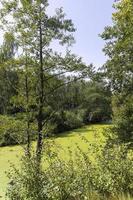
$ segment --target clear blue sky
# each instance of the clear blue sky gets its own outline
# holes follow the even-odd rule
[[[92,62],[96,66],[102,65],[105,61],[106,59],[103,52],[102,51],[103,45],[104,47],[104,42],[98,35],[98,34],[103,32],[104,28],[106,25],[110,25],[112,22],[111,18],[112,16],[113,9],[112,7],[114,0],[50,0],[51,8],[50,9],[51,13],[57,7],[64,7],[64,10],[67,15],[67,17],[72,19],[74,23],[77,30],[75,34],[76,44],[72,47],[73,52],[83,57],[85,62],[89,64],[90,63]]]
[[[72,51],[76,54],[82,57],[83,57],[83,59],[87,64],[92,63],[96,66],[98,67],[102,65],[105,61],[106,59],[103,52],[102,51],[103,45],[104,47],[104,41],[97,35],[103,32],[105,26],[111,24],[111,17],[113,10],[112,6],[114,1],[115,0],[49,0],[50,5],[50,9],[49,10],[52,15],[54,11],[54,9],[59,7],[63,7],[65,12],[67,15],[67,17],[72,19],[74,24],[77,29],[76,33],[75,34],[76,44],[73,45]],[[2,41],[2,36],[0,33],[0,44]],[[60,48],[58,47],[55,45],[56,48]]]

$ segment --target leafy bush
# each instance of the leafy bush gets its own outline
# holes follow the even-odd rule
[[[70,159],[66,162],[61,159],[56,152],[51,151],[51,147],[47,147],[45,143],[45,154],[43,158],[43,163],[47,166],[41,166],[39,169],[36,162],[36,158],[34,156],[30,159],[26,157],[22,159],[22,167],[20,171],[15,169],[9,174],[10,181],[7,193],[8,198],[11,200],[36,200],[91,200],[119,200],[120,198],[118,194],[126,193],[130,193],[132,196],[133,186],[132,182],[133,180],[133,163],[132,159],[128,156],[127,152],[127,148],[124,146],[116,146],[113,148],[106,148],[102,150],[101,154],[97,154],[97,159],[95,163],[89,159],[88,155],[90,152],[89,148],[88,154],[83,152],[78,146],[77,148],[77,152],[75,152],[75,156],[72,155],[71,149],[69,149],[69,153]],[[97,153],[97,148],[93,146],[93,150]]]
[[[95,185],[97,185],[97,189],[100,193],[113,194],[113,195],[118,193],[129,193],[133,195],[132,190],[133,192],[133,160],[129,157],[128,153],[128,149],[125,145],[117,146],[117,145],[112,148],[107,147],[107,146],[103,149],[102,154],[102,155],[98,157],[97,161],[98,167],[96,171],[96,175],[93,176],[94,178]]]
[[[18,138],[22,137],[19,135],[21,134],[20,129],[21,131],[20,127],[22,127],[22,122],[18,120],[15,120],[15,118],[6,116],[0,116],[0,146],[12,145],[17,144],[18,144]]]
[[[2,115],[0,117],[0,146],[12,145],[26,143],[26,139],[27,139],[26,135],[27,125],[27,119],[25,114],[23,113],[18,113],[18,114],[14,116],[10,116]],[[44,119],[49,119],[45,125],[43,129],[43,135],[44,137],[49,136],[69,130],[71,130],[82,126],[83,124],[83,114],[84,114],[83,110],[69,111],[56,112],[50,121],[49,117],[51,109],[47,107],[44,111]],[[30,135],[31,140],[32,140],[36,139],[37,134],[33,134],[33,133],[37,133],[37,125],[36,121],[30,121]]]
[[[0,146],[4,146],[11,145],[20,144],[24,143],[23,144],[27,142],[26,139],[27,139],[26,134],[26,123],[24,117],[21,116],[17,117],[6,116],[1,115],[0,118]],[[32,123],[31,131],[33,131],[35,128]],[[33,135],[31,135],[31,138],[32,140],[36,137]]]
[[[118,139],[121,142],[126,142],[126,143],[130,142],[132,146],[133,144],[133,96],[131,95],[126,96],[120,95],[122,96],[118,95],[120,96],[114,96],[113,101],[114,120],[114,123],[115,125],[113,130],[116,135],[117,135]]]
[[[81,110],[78,110],[74,111],[65,111],[59,112],[55,115],[55,119],[54,119],[53,123],[57,125],[56,126],[55,133],[59,133],[70,130],[81,127],[83,124],[83,111]]]

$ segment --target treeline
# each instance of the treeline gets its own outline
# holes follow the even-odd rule
[[[111,92],[110,87],[105,78],[103,73],[99,72],[95,72],[91,69],[91,77],[87,80],[83,79],[79,80],[75,77],[70,77],[62,76],[49,80],[49,84],[54,84],[54,88],[59,81],[62,86],[58,90],[48,97],[43,109],[43,117],[47,122],[43,130],[43,137],[51,136],[57,134],[83,126],[84,124],[105,122],[109,122],[112,116],[111,105]],[[18,97],[18,89],[20,86],[20,80],[19,75],[17,71],[13,70],[8,71],[7,69],[1,67],[0,72],[1,79],[0,86],[1,95],[0,102],[0,115],[1,113],[0,122],[1,126],[0,131],[0,145],[2,146],[21,143],[26,143],[26,111],[25,107],[17,102],[15,102]],[[35,105],[33,99],[33,103],[29,106],[33,111],[29,114],[33,116],[30,118],[31,130],[30,136],[33,140],[37,138],[36,128],[37,124],[35,118],[36,117],[37,105]],[[47,92],[51,91],[52,86],[47,88]],[[50,78],[50,75],[46,75]],[[33,87],[33,91],[36,89]]]

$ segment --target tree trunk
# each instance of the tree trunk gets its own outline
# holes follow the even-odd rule
[[[26,107],[27,121],[27,128],[26,132],[27,136],[27,146],[26,153],[29,157],[30,155],[30,142],[31,144],[30,137],[30,121],[29,116],[30,118],[29,113],[29,91],[28,82],[27,67],[28,67],[27,64],[28,66],[27,59],[27,53],[26,55],[26,68],[25,83],[26,97],[26,105],[27,103]]]
[[[42,150],[43,140],[42,134],[43,124],[43,108],[44,92],[44,83],[43,66],[43,54],[42,37],[42,22],[40,18],[39,29],[40,45],[40,49],[39,56],[40,54],[39,67],[39,104],[38,119],[37,117],[38,123],[38,133],[37,148],[36,150],[37,156],[39,159],[40,161],[41,157]],[[41,13],[41,9],[40,7],[40,11]]]

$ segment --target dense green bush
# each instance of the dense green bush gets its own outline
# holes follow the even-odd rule
[[[19,142],[21,137],[21,141],[22,139],[21,131],[23,124],[21,121],[14,119],[16,118],[5,116],[0,116],[0,146],[12,145],[17,144],[18,144],[18,140]],[[20,128],[21,126],[21,130]]]
[[[111,200],[118,200],[120,199],[118,194],[127,193],[133,196],[133,161],[127,153],[127,148],[124,146],[116,146],[110,149],[106,147],[102,152],[97,154],[97,158],[95,163],[89,159],[87,153],[82,152],[78,146],[77,148],[77,152],[75,152],[75,156],[73,156],[70,148],[69,153],[70,159],[66,162],[60,159],[60,158],[56,152],[52,152],[50,148],[46,148],[47,145],[45,143],[45,153],[42,164],[45,163],[45,165],[50,167],[45,167],[38,168],[35,157],[30,158],[23,158],[22,163],[22,167],[20,171],[15,169],[9,175],[10,181],[7,192],[7,195],[10,200],[62,200]],[[97,148],[93,146],[93,150],[97,153]],[[89,149],[88,154],[91,153]]]
[[[84,118],[84,121],[88,123],[88,122],[91,123],[103,122],[104,121],[111,120],[112,109],[111,108],[111,93],[110,89],[107,85],[107,84],[102,81],[104,80],[95,81],[88,83],[88,88],[87,86],[85,91],[84,98],[82,101],[83,103],[83,107],[87,110],[86,111]]]
[[[27,128],[25,119],[22,116],[22,115],[15,117],[8,116],[4,115],[0,115],[0,146],[4,146],[11,145],[20,144],[24,143],[23,144],[27,142],[26,132]],[[33,133],[35,129],[35,125],[32,124],[31,126],[31,139],[32,141],[35,137],[35,134],[32,134]]]
[[[126,95],[126,94],[124,95],[114,96],[113,101],[113,106],[114,116],[113,121],[114,119],[114,125],[115,125],[113,129],[114,133],[117,135],[118,139],[120,142],[124,142],[129,143],[129,141],[132,146],[133,144],[133,95]]]
[[[96,171],[96,174],[94,174],[94,180],[96,187],[97,185],[97,190],[101,193],[111,194],[115,195],[119,192],[120,193],[129,193],[133,195],[133,161],[131,157],[130,156],[132,155],[128,155],[128,147],[123,145],[121,146],[117,146],[117,145],[112,148],[107,147],[107,146],[103,149],[102,153],[97,160],[98,167]]]
[[[13,116],[0,115],[0,146],[12,145],[26,143],[27,135],[26,137],[27,126],[26,117],[24,113],[18,113],[18,114],[13,117]],[[75,111],[68,111],[56,112],[52,118],[51,120],[48,120],[43,129],[43,136],[45,137],[60,133],[65,131],[74,129],[82,126],[83,124],[83,117],[84,111],[82,110],[77,110]],[[30,124],[30,136],[31,140],[37,139],[36,138],[37,134],[37,129],[36,125],[37,125],[35,121],[31,121]],[[45,113],[44,119],[49,119],[49,108],[46,108]]]
[[[75,110],[73,111],[63,111],[56,113],[55,117],[54,118],[53,122],[56,126],[56,129],[54,131],[55,133],[59,133],[70,130],[81,127],[83,124],[83,114],[84,114],[83,110]]]

